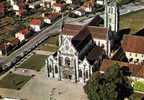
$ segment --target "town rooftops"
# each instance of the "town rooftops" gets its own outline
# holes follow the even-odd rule
[[[119,64],[121,68],[124,68],[129,70],[132,74],[131,75],[135,77],[139,77],[144,78],[144,66],[142,65],[131,64],[123,62],[112,60],[104,59],[100,68],[100,71],[105,72],[110,68],[112,64]]]
[[[47,13],[49,14],[45,14],[45,18],[51,19],[51,20],[56,18],[61,15],[58,13]]]
[[[63,31],[63,33],[67,35],[74,36],[78,34],[84,27],[85,26],[80,25],[68,24],[64,24]]]
[[[57,7],[64,8],[64,4],[58,3],[54,3],[53,6]]]
[[[5,7],[3,3],[0,3],[0,13],[4,13],[5,9]]]
[[[39,19],[32,19],[30,24],[33,25],[40,25],[41,24],[41,20]]]
[[[144,37],[140,36],[129,35],[125,35],[122,43],[122,47],[124,50],[124,51],[136,53],[144,53]]]
[[[107,37],[108,29],[103,27],[89,26],[87,27],[93,38],[106,39]]]

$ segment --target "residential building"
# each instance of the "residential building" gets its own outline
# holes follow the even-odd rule
[[[52,24],[60,15],[59,13],[47,13],[49,14],[44,14],[43,18],[44,16],[44,23],[48,24]]]
[[[54,11],[55,12],[60,13],[64,8],[64,4],[58,3],[54,3],[52,6],[52,7]]]
[[[29,34],[29,33],[28,29],[21,29],[23,30],[19,30],[21,31],[15,34],[15,38],[19,39],[20,43],[21,42],[27,38]]]
[[[129,35],[125,35],[123,39],[122,44],[123,51],[124,51],[129,63],[138,64],[144,64],[144,46],[143,45],[144,41],[144,37],[140,36]]]
[[[37,32],[41,31],[41,29],[42,21],[39,19],[32,19],[30,23],[30,27],[31,27],[33,31]]]

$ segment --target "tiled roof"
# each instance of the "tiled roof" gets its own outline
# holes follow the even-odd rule
[[[122,47],[124,50],[124,51],[136,53],[142,53],[143,55],[144,51],[144,37],[140,36],[129,35],[125,35],[122,43]]]
[[[108,29],[103,27],[89,26],[87,27],[93,38],[106,39],[107,37]]]
[[[41,20],[39,19],[32,19],[30,24],[35,25],[40,25],[41,24]]]
[[[64,5],[60,3],[54,3],[53,6],[64,8]]]
[[[47,19],[48,18],[51,19],[55,19],[57,17],[61,15],[58,13],[49,13],[45,15]]]
[[[25,35],[28,34],[28,29],[26,28],[27,29],[22,29],[20,32]]]
[[[128,68],[129,70],[132,74],[131,75],[136,77],[140,77],[144,78],[144,66],[142,65],[131,64],[123,62],[112,60],[104,59],[102,64],[100,68],[100,71],[102,71],[106,72],[111,66],[111,65],[116,63],[120,65],[122,69],[123,68]]]
[[[74,36],[78,34],[84,27],[85,26],[80,25],[68,24],[64,24],[63,31],[64,34]]]

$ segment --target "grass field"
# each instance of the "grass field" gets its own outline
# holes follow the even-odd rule
[[[131,34],[132,34],[139,31],[140,30],[144,28],[144,10],[140,10],[140,11],[135,12],[123,15],[120,17],[120,29],[130,28],[131,30]]]
[[[144,83],[139,81],[135,81],[134,84],[134,90],[144,92]]]
[[[40,71],[40,69],[44,66],[45,62],[45,60],[47,56],[34,54],[34,55],[29,58],[29,59],[22,63],[19,67],[21,68],[30,69],[38,71]]]
[[[0,88],[4,88],[15,89],[19,90],[20,89],[32,78],[29,76],[24,76],[16,74],[10,73],[2,79],[0,81]]]
[[[44,41],[40,46],[39,45],[37,49],[47,51],[53,52],[57,50],[58,48],[58,34],[57,36],[53,36]]]
[[[143,94],[135,93],[133,95],[132,93],[131,100],[141,100],[141,99],[144,95]]]

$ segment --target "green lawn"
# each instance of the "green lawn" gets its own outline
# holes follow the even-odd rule
[[[144,92],[144,82],[138,81],[134,81],[134,86],[133,87],[135,91],[139,91]]]
[[[44,41],[43,43],[39,45],[37,49],[47,51],[53,52],[57,50],[58,48],[58,35],[54,36],[53,36]]]
[[[44,66],[45,62],[45,60],[47,57],[48,56],[34,54],[33,56],[32,56],[18,67],[28,69],[30,69],[38,71],[40,71],[40,69]]]
[[[31,79],[31,76],[24,76],[16,74],[10,73],[2,79],[0,81],[0,88],[4,88],[15,89],[19,90],[20,89]]]
[[[140,30],[144,28],[144,10],[140,10],[140,11],[135,12],[123,15],[120,17],[120,29],[130,28],[131,30],[131,34],[132,34],[139,31]]]

